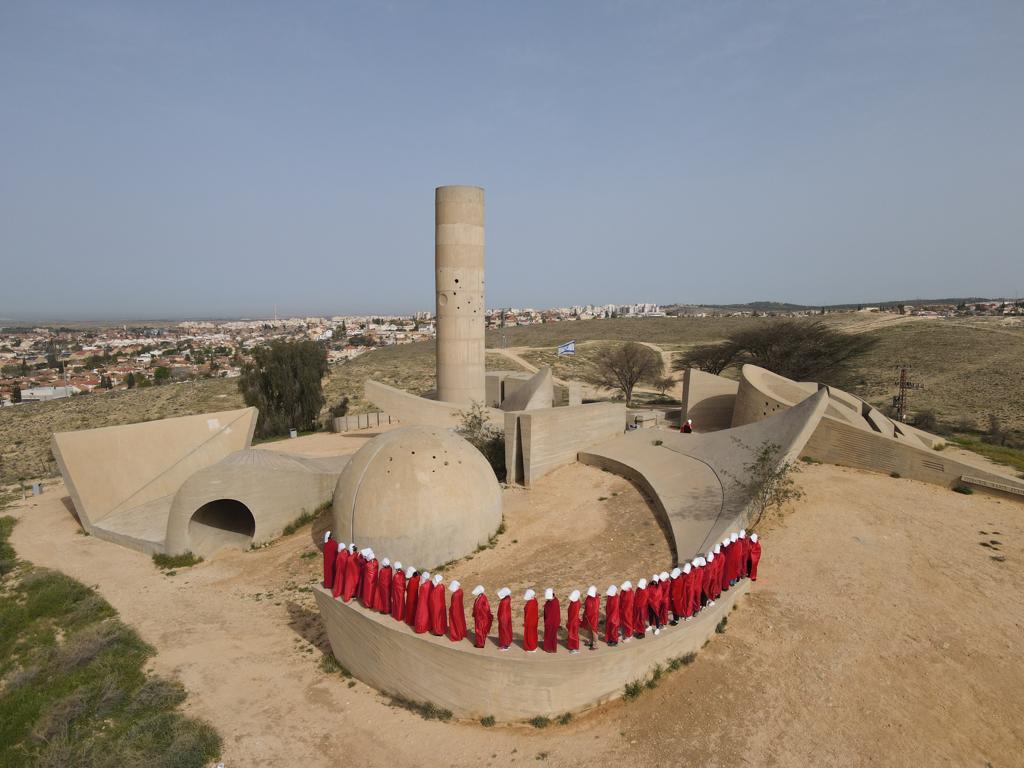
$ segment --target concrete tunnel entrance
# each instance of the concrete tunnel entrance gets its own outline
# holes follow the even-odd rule
[[[252,542],[255,531],[255,519],[248,507],[241,502],[233,499],[219,499],[207,503],[197,509],[191,517],[188,528],[191,551],[197,555],[208,556],[223,548],[247,549]]]

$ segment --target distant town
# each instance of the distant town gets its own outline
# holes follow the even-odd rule
[[[435,331],[433,312],[418,312],[412,315],[392,316],[371,315],[215,321],[189,321],[160,325],[112,325],[104,327],[30,326],[0,326],[0,408],[85,394],[154,386],[200,378],[239,376],[254,348],[278,339],[308,339],[325,344],[329,364],[341,364],[374,348],[434,339]],[[538,310],[531,308],[503,308],[487,310],[486,328],[494,329],[550,323],[619,318],[758,316],[814,316],[836,311],[882,312],[939,318],[990,315],[1024,316],[1022,300],[949,300],[916,304],[894,303],[873,306],[811,307],[764,304],[723,306],[661,305],[654,303],[587,305]]]

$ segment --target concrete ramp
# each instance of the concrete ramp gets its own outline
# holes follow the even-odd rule
[[[827,392],[821,391],[794,407],[747,426],[705,434],[639,430],[628,432],[579,453],[579,461],[619,474],[639,485],[651,498],[660,521],[667,529],[678,561],[682,562],[710,548],[726,534],[745,524],[744,515],[750,500],[736,482],[744,478],[744,466],[750,463],[763,443],[770,442],[780,446],[783,460],[795,461],[822,418],[827,404]]]
[[[54,434],[51,447],[83,528],[92,535],[150,553],[162,551],[168,514],[173,496],[187,479],[196,472],[249,445],[255,428],[257,412],[255,407],[133,424]]]

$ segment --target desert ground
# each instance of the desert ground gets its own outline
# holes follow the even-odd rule
[[[957,765],[1019,766],[1024,734],[1024,605],[1018,581],[1023,575],[1024,507],[1019,503],[978,494],[966,496],[916,482],[829,466],[807,466],[798,479],[807,496],[761,528],[765,550],[757,583],[694,664],[664,677],[658,688],[577,716],[570,724],[537,729],[521,723],[486,728],[477,723],[424,721],[363,684],[322,670],[319,661],[327,649],[308,587],[321,569],[315,539],[325,520],[257,551],[228,552],[171,576],[156,569],[149,557],[79,533],[60,483],[16,506],[13,545],[21,558],[64,572],[96,588],[157,651],[150,668],[181,680],[188,690],[187,713],[207,720],[223,735],[225,764],[231,766],[330,766],[350,762],[365,766],[496,766],[545,762],[555,765]],[[649,575],[666,558],[667,546],[641,496],[621,480],[586,467],[570,466],[544,478],[533,491],[507,490],[506,529],[497,546],[449,569],[467,584],[571,587]],[[288,441],[291,450],[357,449],[366,438],[316,436],[317,442]]]

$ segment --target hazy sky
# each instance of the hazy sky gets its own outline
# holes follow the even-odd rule
[[[487,188],[487,305],[545,306],[614,301],[704,302],[789,301],[811,304],[924,296],[1021,294],[1024,279],[1024,2],[606,2],[65,2],[0,0],[0,317],[164,317],[286,313],[398,312],[433,307],[433,189],[440,184],[474,184]]]

